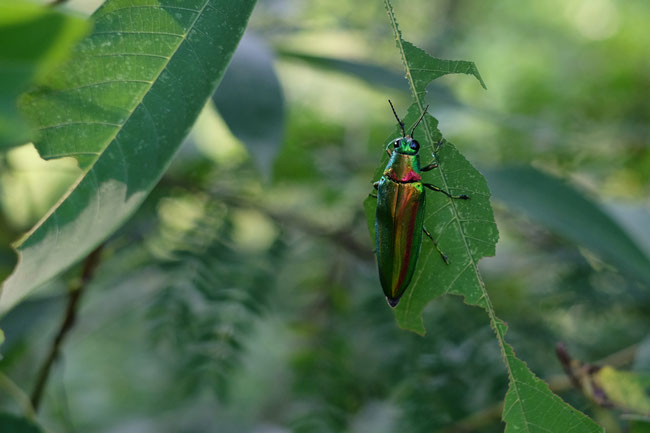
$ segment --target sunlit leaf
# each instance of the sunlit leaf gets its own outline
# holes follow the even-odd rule
[[[18,111],[17,100],[19,95],[29,87],[34,81],[39,79],[64,59],[74,45],[89,29],[89,23],[79,18],[56,11],[51,8],[24,1],[15,0],[11,2],[0,2],[0,148],[22,144],[28,141],[30,137],[28,125]]]
[[[594,380],[604,392],[610,402],[617,407],[626,412],[649,416],[650,414],[650,395],[648,392],[650,389],[650,375],[633,372],[618,370],[610,366],[605,366],[597,371],[594,375]]]
[[[616,408],[629,415],[645,418],[650,417],[650,374],[644,372],[626,371],[615,368],[610,365],[601,366],[585,363],[570,356],[564,345],[559,344],[556,349],[558,357],[571,381],[577,387],[581,389],[585,396],[597,404],[607,408]]]
[[[48,78],[47,84],[25,99],[24,109],[41,129],[35,144],[43,158],[74,156],[84,170],[83,175],[54,208],[17,245],[19,262],[14,272],[4,284],[0,308],[6,310],[29,291],[80,260],[121,226],[139,206],[161,176],[223,73],[244,30],[255,1],[199,0],[132,1],[109,0],[93,15],[96,30],[77,47],[71,62]]]

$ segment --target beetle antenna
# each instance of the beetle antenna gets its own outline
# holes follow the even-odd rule
[[[411,130],[410,135],[412,137],[414,131],[424,117],[429,107],[429,105],[427,105],[424,110],[422,114]]]
[[[406,135],[404,127],[405,127],[404,122],[400,120],[396,112],[392,103],[389,98],[389,100],[388,101],[390,105],[394,115],[397,120],[399,125],[400,125],[403,135],[404,138]]]

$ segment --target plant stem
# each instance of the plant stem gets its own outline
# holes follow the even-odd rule
[[[352,234],[352,227],[331,228],[306,217],[295,212],[275,210],[261,203],[261,200],[246,198],[238,191],[222,186],[215,189],[206,189],[194,186],[180,180],[167,177],[163,177],[160,183],[162,185],[182,188],[193,193],[207,194],[212,198],[220,201],[229,206],[244,209],[250,209],[260,212],[281,226],[298,230],[313,236],[325,238],[342,247],[351,254],[364,261],[371,261],[375,258],[373,251],[365,244],[356,239]]]
[[[31,395],[31,400],[34,411],[37,411],[42,398],[43,393],[48,380],[50,371],[53,365],[60,353],[61,346],[69,332],[75,324],[77,316],[77,312],[80,300],[85,290],[87,283],[91,280],[98,265],[103,245],[103,243],[87,256],[84,263],[81,278],[70,286],[67,305],[65,314],[59,330],[51,344],[48,354],[43,363],[39,371],[35,385]]]

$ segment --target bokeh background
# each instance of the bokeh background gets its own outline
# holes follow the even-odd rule
[[[51,376],[42,410],[45,423],[55,431],[113,432],[454,432],[470,426],[476,432],[502,432],[499,408],[508,384],[505,372],[486,314],[454,297],[439,298],[425,310],[426,337],[399,330],[381,292],[362,204],[372,187],[372,175],[395,123],[386,100],[390,98],[402,114],[411,102],[383,2],[260,0],[220,89],[206,107],[169,170],[140,211],[105,246],[102,262],[85,296],[78,321]],[[548,0],[544,2],[457,0],[394,0],[394,7],[405,38],[437,57],[475,61],[487,85],[487,93],[471,76],[444,76],[429,88],[428,101],[442,131],[489,180],[500,236],[496,257],[480,262],[497,313],[510,325],[509,339],[519,356],[566,400],[607,425],[612,432],[624,430],[615,413],[596,407],[568,385],[555,354],[555,342],[563,341],[575,357],[587,361],[610,360],[620,367],[650,372],[650,285],[643,269],[625,268],[626,253],[612,237],[631,240],[647,258],[650,253],[650,72],[650,4],[645,0]],[[42,161],[30,144],[0,155],[0,277],[7,277],[16,261],[10,245],[53,205],[79,173],[74,160]],[[77,267],[39,290],[0,320],[7,337],[0,368],[22,388],[29,391],[64,311],[67,286],[80,274]],[[100,2],[71,0],[64,7],[90,15]],[[15,400],[0,392],[0,408],[18,411]]]

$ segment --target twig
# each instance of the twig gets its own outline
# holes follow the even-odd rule
[[[306,233],[316,236],[326,238],[341,246],[354,255],[363,260],[369,261],[373,259],[374,255],[370,249],[358,241],[345,229],[337,229],[333,230],[311,220],[305,218],[295,213],[285,212],[274,210],[254,201],[233,196],[223,195],[220,193],[214,197],[227,204],[236,207],[252,209],[259,211],[277,223],[283,226],[297,229]]]
[[[198,187],[178,179],[167,177],[163,177],[159,184],[162,185],[181,188],[193,193],[207,194],[213,198],[233,207],[255,210],[265,215],[281,226],[298,229],[308,234],[328,239],[364,261],[373,261],[374,253],[369,248],[354,237],[348,228],[332,229],[307,218],[294,212],[285,212],[272,209],[257,201],[246,198],[232,190],[222,187],[214,191]]]
[[[36,382],[31,396],[32,408],[37,412],[48,379],[51,368],[58,356],[63,342],[68,333],[75,324],[79,302],[85,290],[87,283],[91,280],[98,265],[103,245],[101,245],[86,257],[83,268],[81,277],[76,284],[72,285],[69,292],[67,306],[65,315],[59,330],[50,347],[48,354],[39,371]]]

